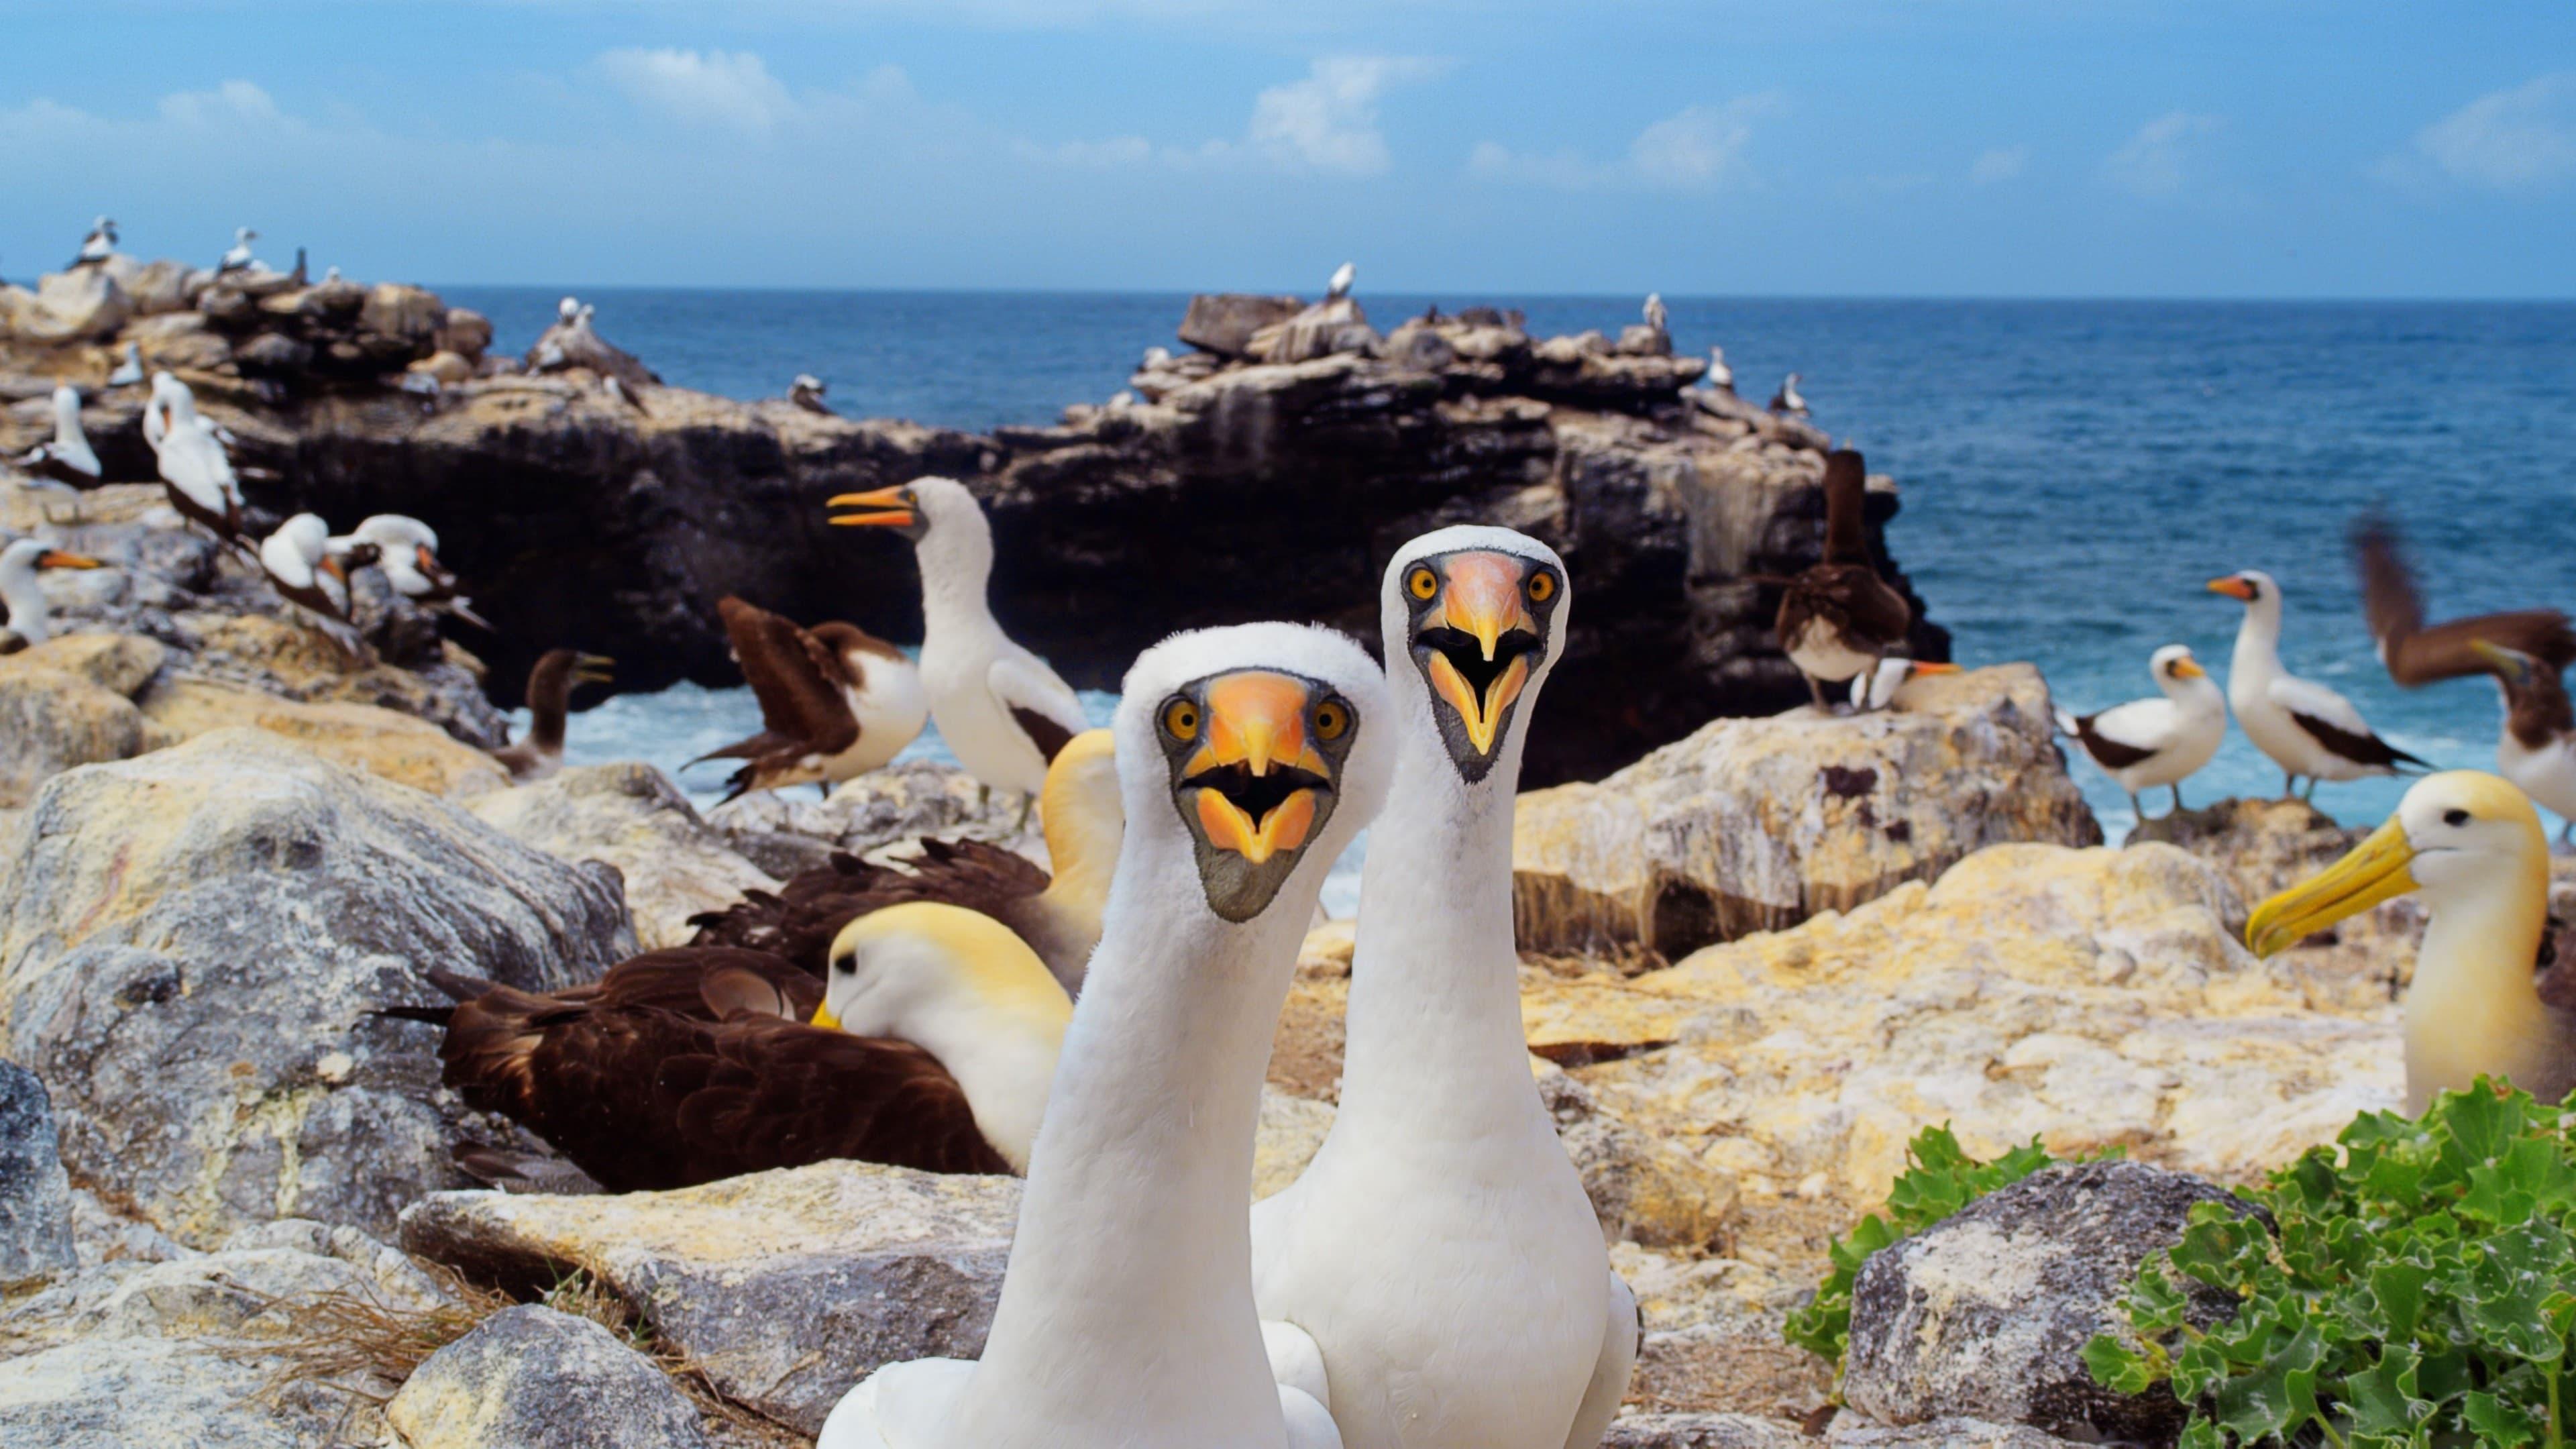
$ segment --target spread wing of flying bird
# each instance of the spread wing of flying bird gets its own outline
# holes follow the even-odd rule
[[[2534,608],[2493,613],[2427,625],[2420,592],[2395,528],[2385,518],[2367,517],[2353,529],[2352,546],[2362,585],[2366,620],[2390,677],[2401,686],[2411,688],[2438,681],[2490,673],[2492,666],[2469,646],[2477,639],[2526,654],[2556,672],[2576,661],[2576,632],[2565,613],[2553,608]]]

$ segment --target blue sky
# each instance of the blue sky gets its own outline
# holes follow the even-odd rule
[[[212,259],[245,222],[281,264],[298,242],[355,276],[494,283],[1311,290],[1345,256],[1359,261],[1364,289],[1463,292],[2043,296],[2576,297],[2576,10],[2565,0],[2344,4],[2312,0],[1768,0],[1301,0],[332,0],[328,3],[0,0],[10,65],[0,70],[0,277],[60,264],[94,212],[115,214],[131,251]]]

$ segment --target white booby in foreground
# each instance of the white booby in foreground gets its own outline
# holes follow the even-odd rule
[[[1871,712],[1889,707],[1907,683],[1918,676],[1939,675],[1959,672],[1959,666],[1949,662],[1921,661],[1899,656],[1881,659],[1875,668],[1852,679],[1850,690],[1850,703],[1856,712]]]
[[[2153,652],[2150,671],[2162,693],[2162,698],[2135,700],[2082,717],[2060,709],[2055,715],[2059,731],[2077,740],[2085,754],[2128,793],[2135,816],[2145,819],[2140,792],[2159,786],[2170,787],[2175,811],[2184,808],[2178,782],[2206,766],[2224,740],[2227,718],[2226,700],[2187,647],[2172,643]]]
[[[519,785],[547,779],[559,771],[564,757],[569,699],[579,684],[613,682],[613,659],[559,647],[545,652],[532,666],[523,698],[531,717],[530,729],[515,742],[491,752]]]
[[[38,445],[17,460],[19,466],[37,476],[82,489],[96,487],[104,479],[101,462],[85,435],[81,419],[81,400],[76,388],[60,384],[52,392],[54,431],[52,441]]]
[[[2565,613],[2549,607],[2491,613],[2427,625],[2419,590],[2392,523],[2376,516],[2365,518],[2353,532],[2352,545],[2364,595],[2365,615],[2381,658],[2394,682],[2405,688],[2490,672],[2492,661],[2473,647],[2478,641],[2518,652],[2556,672],[2576,662],[2576,632]]]
[[[1731,393],[1734,389],[1735,376],[1731,367],[1726,361],[1722,346],[1711,346],[1710,358],[1704,379],[1709,386]]]
[[[1344,261],[1328,278],[1327,300],[1339,299],[1348,296],[1355,282],[1356,271],[1354,262]]]
[[[726,758],[745,762],[730,780],[727,802],[754,790],[780,790],[804,783],[830,787],[883,767],[920,734],[929,709],[918,668],[901,651],[851,624],[835,621],[805,629],[786,618],[727,595],[718,604],[737,664],[761,707],[763,731],[687,763]]]
[[[1644,323],[1655,331],[1661,333],[1668,333],[1668,311],[1659,293],[1648,293],[1641,310]]]
[[[250,270],[258,265],[249,244],[261,235],[249,227],[236,228],[235,244],[223,253],[216,269],[218,275]]]
[[[2561,671],[2521,651],[2479,640],[2469,646],[2490,662],[2502,692],[2506,712],[2497,747],[2498,770],[2539,805],[2562,817],[2561,839],[2576,837],[2576,712],[2565,689]]]
[[[1789,372],[1768,404],[1768,410],[1775,414],[1783,414],[1803,418],[1809,414],[1808,404],[1798,390],[1801,375],[1796,372]]]
[[[112,256],[119,241],[116,224],[111,218],[103,215],[96,218],[71,265],[73,268],[103,264]]]
[[[142,384],[146,378],[146,370],[137,342],[128,339],[123,346],[121,359],[107,376],[106,385],[112,388]]]
[[[258,560],[273,589],[286,601],[307,613],[326,633],[354,651],[357,638],[350,626],[351,596],[348,575],[349,563],[331,550],[328,526],[319,515],[308,512],[292,516],[259,545]]]
[[[2253,743],[2285,771],[2285,796],[2296,791],[2298,778],[2308,777],[2310,798],[2318,780],[2342,781],[2396,773],[2403,765],[2424,766],[2426,762],[2391,745],[2373,733],[2351,701],[2328,687],[2288,674],[2278,652],[2283,600],[2275,579],[2267,573],[2249,570],[2208,582],[2207,589],[2244,601],[2246,610],[2232,654],[2227,696],[2240,728]]]
[[[972,492],[952,478],[926,477],[909,484],[831,498],[829,507],[866,510],[830,518],[834,525],[890,527],[912,540],[919,561],[925,626],[919,667],[932,718],[956,760],[988,787],[1035,794],[1043,783],[1048,762],[1067,740],[1089,726],[1077,694],[1044,661],[1006,636],[990,612],[987,589],[994,558],[991,528]]]
[[[44,642],[52,636],[50,609],[41,585],[40,571],[56,569],[95,569],[102,566],[98,560],[57,549],[37,539],[19,538],[0,550],[0,605],[6,608],[3,654]]]
[[[2261,903],[2247,923],[2247,941],[2258,955],[2269,956],[2373,905],[2408,892],[2422,895],[2429,913],[2403,1011],[2408,1111],[2420,1114],[2437,1092],[2469,1090],[2480,1075],[2506,1081],[2550,1104],[2576,1089],[2576,968],[2562,951],[2546,973],[2535,972],[2548,923],[2549,864],[2545,838],[2529,799],[2505,780],[2477,771],[2448,771],[2427,776],[2410,787],[2396,812],[2365,841],[2323,873]]]
[[[427,524],[405,515],[379,514],[368,517],[349,535],[332,540],[336,551],[359,543],[374,545],[379,553],[375,561],[397,593],[423,607],[453,616],[487,632],[498,631],[472,609],[470,600],[457,592],[457,579],[437,559],[438,536]]]
[[[1340,1449],[1331,1418],[1311,1395],[1274,1383],[1249,1279],[1250,1169],[1265,1066],[1300,942],[1332,862],[1384,800],[1398,726],[1378,667],[1348,638],[1320,629],[1267,623],[1177,635],[1143,653],[1127,676],[1114,730],[1127,825],[1099,947],[1069,1029],[1031,1161],[1006,1277],[981,1361],[919,1360],[881,1368],[840,1400],[820,1433],[822,1449]]]
[[[1382,623],[1397,759],[1387,806],[1372,827],[1350,991],[1340,1106],[1325,1142],[1296,1183],[1252,1209],[1254,1289],[1280,1381],[1324,1397],[1348,1449],[1560,1449],[1597,1445],[1623,1397],[1639,1343],[1636,1301],[1611,1271],[1598,1218],[1532,1079],[1523,1033],[1511,904],[1511,844],[1517,779],[1536,694],[1563,648],[1570,596],[1562,563],[1548,547],[1509,529],[1460,525],[1421,536],[1398,550],[1382,582]]]
[[[1878,576],[1866,539],[1866,468],[1860,453],[1845,449],[1828,454],[1824,477],[1826,527],[1821,560],[1787,581],[1775,620],[1776,640],[1807,681],[1818,711],[1831,712],[1824,686],[1871,673],[1886,654],[1904,643],[1912,622],[1911,604]]]
[[[208,530],[218,541],[255,555],[243,532],[245,503],[232,465],[216,429],[198,414],[191,390],[167,371],[156,373],[144,418],[147,441],[153,446],[169,502],[184,519]]]
[[[812,374],[798,374],[792,381],[788,396],[789,402],[803,410],[827,416],[834,415],[824,400],[828,385]]]

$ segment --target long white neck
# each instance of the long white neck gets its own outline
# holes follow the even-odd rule
[[[76,399],[62,396],[55,402],[55,440],[58,445],[87,452],[89,448],[81,423],[79,405]]]
[[[2436,1090],[2467,1088],[2479,1072],[2537,1083],[2533,1068],[2557,1066],[2540,1060],[2554,1041],[2552,1014],[2538,994],[2534,965],[2546,920],[2546,859],[2536,854],[2531,861],[2448,883],[2429,904],[2429,919],[2403,1013],[2410,1111],[2421,1111]]]
[[[36,569],[23,563],[0,565],[0,604],[6,604],[8,627],[30,645],[43,642],[51,636],[48,606]]]
[[[2248,604],[2231,655],[2229,693],[2234,696],[2242,688],[2265,684],[2283,672],[2278,652],[2278,643],[2281,626],[2281,606],[2278,597],[2266,590],[2263,596]]]
[[[1188,846],[1168,819],[1160,830],[1130,830],[1101,941],[1071,1026],[1031,1165],[1007,1277],[974,1386],[964,1395],[955,1442],[993,1449],[1089,1442],[1194,1449],[1285,1445],[1285,1433],[1250,1291],[1249,1192],[1261,1083],[1303,924],[1312,910],[1322,866],[1306,859],[1267,910],[1247,925],[1225,923],[1204,907]]]
[[[1340,1121],[1352,1124],[1400,1124],[1408,1141],[1425,1135],[1473,1143],[1501,1123],[1518,1122],[1543,1111],[1530,1073],[1519,1001],[1510,883],[1514,798],[1527,711],[1535,700],[1525,699],[1504,753],[1481,784],[1465,783],[1428,718],[1429,702],[1417,694],[1408,700],[1388,806],[1372,823],[1350,987]]]
[[[939,519],[916,545],[923,591],[925,653],[944,644],[964,645],[996,631],[986,595],[995,552],[987,522],[978,514]]]

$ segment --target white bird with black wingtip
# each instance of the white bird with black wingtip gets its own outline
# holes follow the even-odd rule
[[[1348,296],[1355,282],[1356,271],[1354,262],[1345,261],[1328,278],[1327,300],[1339,299]]]
[[[54,436],[49,442],[38,445],[17,460],[19,465],[36,476],[76,488],[95,488],[104,478],[101,462],[85,435],[81,419],[81,402],[78,390],[67,384],[55,387],[51,399],[54,418]]]
[[[236,228],[235,244],[221,255],[217,269],[218,275],[254,269],[258,264],[249,243],[259,238],[259,233],[248,227]]]
[[[2185,645],[2170,644],[2153,652],[2150,671],[2163,697],[2134,700],[2082,717],[2061,709],[2054,712],[2058,730],[2076,740],[2083,752],[2128,794],[2135,816],[2145,819],[2140,792],[2160,786],[2170,788],[2175,811],[2184,808],[2178,784],[2208,764],[2224,740],[2228,708],[2220,690]]]
[[[2426,762],[2380,738],[2346,697],[2326,686],[2289,674],[2279,655],[2283,597],[2275,579],[2267,572],[2248,570],[2210,581],[2207,589],[2241,600],[2246,607],[2231,659],[2226,698],[2247,738],[2285,771],[2285,796],[2295,792],[2300,777],[2310,782],[2305,796],[2312,798],[2317,781],[2344,781],[2395,774],[2405,767],[2429,768]]]

